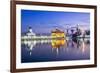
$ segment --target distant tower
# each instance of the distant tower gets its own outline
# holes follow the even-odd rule
[[[28,30],[28,31],[27,35],[30,36],[35,36],[35,33],[33,33],[32,28],[33,27],[29,27]]]
[[[76,30],[78,36],[80,33],[79,28],[79,24],[77,24],[77,27]]]
[[[32,33],[32,27],[29,27],[28,30],[29,33]]]
[[[79,24],[77,24],[77,32],[79,28]]]
[[[66,33],[66,35],[69,35],[69,31],[67,26]]]

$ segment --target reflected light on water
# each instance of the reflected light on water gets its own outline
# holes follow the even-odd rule
[[[64,39],[55,39],[51,40],[52,51],[53,50],[55,49],[58,55],[60,47],[64,46],[66,42],[66,40]]]
[[[84,40],[75,40],[77,41],[70,40],[66,40],[63,38],[64,39],[59,39],[45,40],[31,40],[33,41],[28,40],[30,41],[26,40],[22,41],[21,43],[26,45],[27,47],[28,45],[28,49],[30,53],[30,56],[32,54],[32,50],[37,49],[33,47],[37,45],[35,44],[41,43],[39,44],[43,44],[47,43],[45,44],[49,43],[47,44],[51,45],[51,47],[52,51],[56,51],[57,56],[61,50],[59,49],[65,49],[63,50],[67,51],[71,49],[72,49],[74,50],[72,51],[77,50],[77,52],[81,52],[77,49],[74,48],[79,48],[83,54],[84,53],[86,52],[84,51],[90,47],[86,47],[89,46],[89,44],[88,46]]]
[[[49,40],[51,39],[47,40],[25,40],[21,41],[21,50],[22,56],[21,54],[22,63],[27,62],[33,62],[48,61],[57,61],[72,60],[83,60],[90,59],[90,43],[89,39],[71,39],[67,40],[63,38],[63,39],[61,38],[59,39],[55,39]]]
[[[85,44],[86,43],[82,42],[82,51],[84,54],[85,50]]]

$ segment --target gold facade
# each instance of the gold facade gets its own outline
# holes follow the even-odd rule
[[[64,32],[57,29],[53,31],[52,32],[51,34],[52,38],[58,39],[56,38],[65,38],[65,33]]]
[[[51,37],[52,35],[52,41],[51,42],[52,48],[59,48],[64,45],[66,41],[65,40],[65,33],[64,32],[57,29],[53,31],[52,32]]]

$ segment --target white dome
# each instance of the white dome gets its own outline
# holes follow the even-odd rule
[[[33,33],[32,29],[29,29],[27,35],[31,36],[29,35],[33,36],[31,35],[35,36],[35,33]]]

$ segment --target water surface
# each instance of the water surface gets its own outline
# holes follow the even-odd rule
[[[63,61],[78,60],[86,60],[90,59],[90,41],[87,39],[79,39],[71,40],[73,39],[68,40],[60,39],[57,40],[57,39],[53,40],[35,40],[29,41],[31,40],[24,41],[26,40],[22,41],[21,46],[21,62],[24,63],[37,62],[41,62],[56,61]]]

